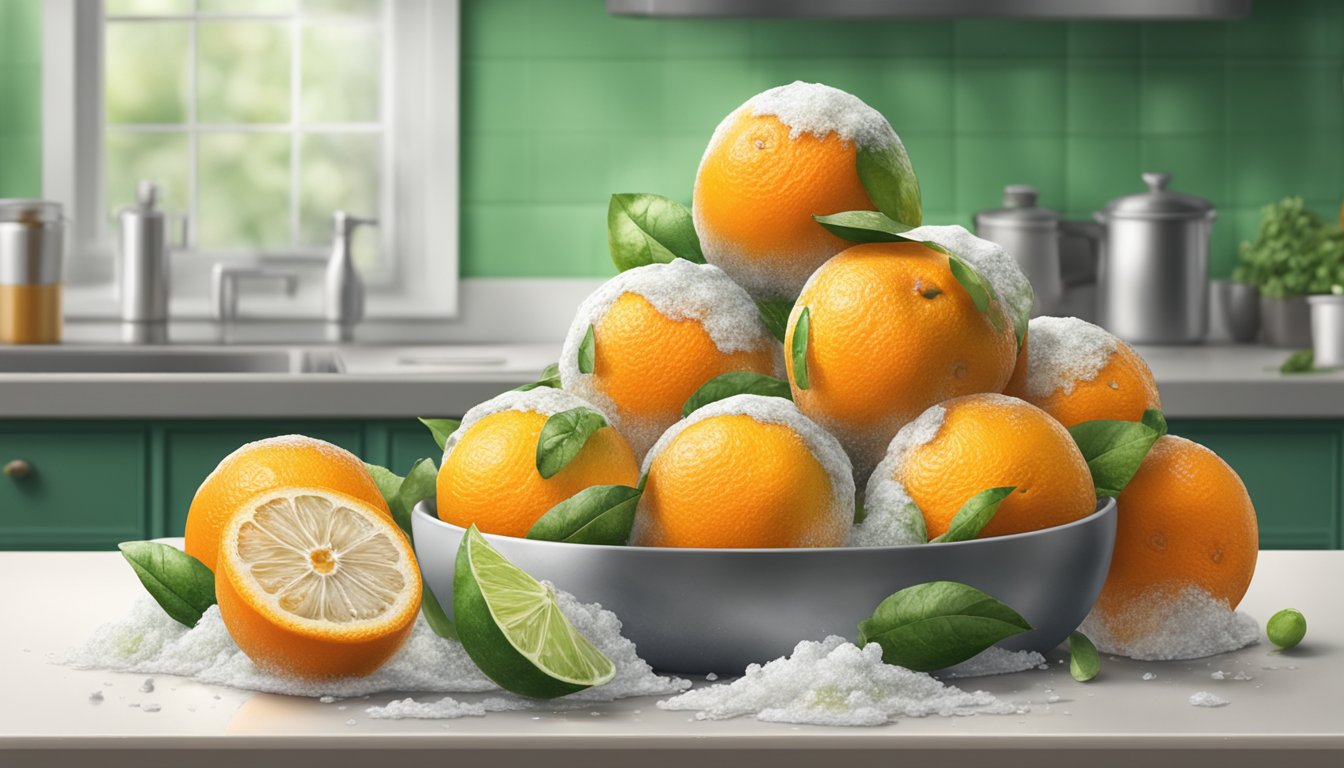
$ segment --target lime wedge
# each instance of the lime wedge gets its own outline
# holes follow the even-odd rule
[[[561,612],[553,591],[528,575],[492,548],[473,525],[461,541],[456,558],[453,602],[459,638],[471,659],[487,677],[506,690],[534,698],[555,698],[610,681],[616,675],[613,663],[576,630]]]

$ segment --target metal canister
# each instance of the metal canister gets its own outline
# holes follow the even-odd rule
[[[27,199],[0,199],[0,344],[47,344],[60,342],[62,323],[61,292],[64,222],[60,203]]]
[[[1003,208],[976,213],[974,220],[977,235],[998,244],[1015,259],[1028,279],[1034,291],[1033,315],[1055,314],[1065,293],[1061,273],[1059,239],[1061,222],[1059,214],[1051,209],[1037,207],[1038,190],[1033,186],[1015,184],[1004,187]]]
[[[126,322],[145,323],[165,323],[168,315],[169,264],[168,259],[167,224],[165,213],[157,207],[157,186],[151,182],[141,181],[138,186],[136,204],[120,211],[118,216],[120,231],[119,243],[120,263],[121,319]]]
[[[1104,327],[1128,342],[1158,344],[1202,343],[1207,333],[1209,242],[1216,211],[1207,200],[1169,190],[1170,175],[1163,173],[1143,173],[1148,191],[1115,199],[1093,217],[1102,227],[1098,279],[1099,320]]]

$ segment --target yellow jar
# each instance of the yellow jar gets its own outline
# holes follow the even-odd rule
[[[62,321],[61,294],[61,272],[64,222],[59,204],[35,200],[0,199],[0,344],[51,344],[60,342]]]

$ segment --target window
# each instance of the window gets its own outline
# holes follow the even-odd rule
[[[355,245],[356,261],[369,291],[369,316],[446,316],[456,310],[456,48],[457,4],[419,0],[64,0],[45,4],[44,63],[57,71],[44,75],[44,122],[59,127],[63,109],[70,129],[44,132],[45,194],[70,206],[74,229],[67,281],[88,291],[81,304],[98,316],[113,285],[115,212],[132,201],[138,179],[158,181],[164,209],[187,215],[186,244],[173,260],[174,316],[205,314],[204,275],[215,262],[283,263],[286,268],[322,267],[330,247],[333,210],[379,217],[380,227],[361,230]],[[319,270],[302,271],[303,296],[251,302],[254,315],[314,316],[320,303]]]

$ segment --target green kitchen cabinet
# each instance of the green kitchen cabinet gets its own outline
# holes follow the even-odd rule
[[[27,476],[0,476],[0,549],[108,549],[120,541],[146,538],[154,528],[150,483],[150,436],[145,424],[136,422],[66,423],[0,422],[0,465],[19,460],[28,468]]]
[[[336,444],[361,456],[365,455],[363,423],[358,421],[280,422],[259,420],[255,421],[213,421],[163,422],[155,425],[154,433],[161,443],[159,459],[162,463],[162,482],[166,527],[164,535],[182,536],[191,501],[199,484],[222,459],[245,443],[273,436],[289,434],[304,434]]]
[[[429,430],[416,419],[374,421],[367,425],[364,460],[385,466],[401,476],[407,474],[416,461],[423,458],[432,458],[438,465],[442,453]]]
[[[1334,549],[1344,546],[1340,531],[1344,508],[1341,502],[1342,453],[1341,442],[1344,438],[1344,424],[1337,422],[1286,420],[1279,421],[1173,420],[1169,431],[1209,447],[1235,469],[1247,487],[1257,511],[1261,549]]]

